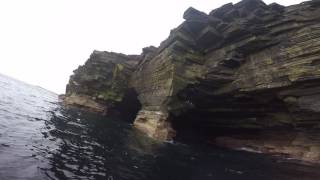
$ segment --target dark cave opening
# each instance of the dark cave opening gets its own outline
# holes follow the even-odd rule
[[[283,122],[281,115],[285,115],[286,117],[290,117],[290,112],[285,102],[274,94],[277,94],[269,91],[267,92],[262,91],[249,94],[230,94],[221,96],[211,95],[194,88],[189,88],[179,93],[178,97],[182,101],[188,101],[193,107],[176,116],[172,114],[171,117],[172,126],[176,130],[177,134],[176,139],[193,140],[208,140],[222,136],[251,136],[253,137],[269,130],[275,131],[290,130],[294,130],[294,123],[290,122]]]
[[[116,110],[121,118],[122,119],[130,123],[133,123],[138,112],[141,108],[142,106],[138,98],[138,95],[136,91],[132,88],[131,88],[127,90],[125,95],[123,99],[120,103],[116,105],[117,109]]]
[[[283,123],[276,119],[271,119],[277,113],[289,115],[290,113],[282,101],[275,99],[270,100],[268,103],[264,104],[263,103],[251,100],[243,101],[240,99],[236,101],[225,103],[220,103],[217,107],[217,105],[208,106],[204,107],[202,106],[191,109],[177,116],[172,115],[171,118],[172,125],[177,133],[176,139],[186,141],[209,141],[217,137],[228,136],[251,137],[259,136],[265,132],[274,131],[288,131],[294,130],[294,126],[289,123]],[[250,105],[246,102],[252,103]]]
[[[243,120],[252,116],[246,116],[246,114],[220,113],[213,113],[203,112],[195,110],[192,110],[179,116],[173,117],[171,122],[173,127],[177,132],[176,136],[176,140],[187,141],[209,141],[215,137],[235,135],[241,135],[245,136],[250,135],[248,136],[259,134],[263,129],[256,127],[242,127],[232,124],[239,118],[243,118]]]

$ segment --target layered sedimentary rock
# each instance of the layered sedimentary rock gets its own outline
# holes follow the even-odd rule
[[[310,1],[296,5],[285,7],[275,3],[268,5],[259,0],[244,0],[236,4],[227,4],[207,14],[190,7],[183,15],[185,21],[178,27],[172,30],[169,37],[158,47],[144,47],[142,55],[130,56],[120,54],[104,52],[94,52],[84,66],[80,66],[71,77],[67,89],[65,103],[74,105],[85,106],[100,112],[126,102],[125,94],[130,90],[134,91],[141,105],[134,122],[135,126],[150,136],[162,140],[171,139],[176,133],[175,131],[188,126],[193,128],[200,127],[209,131],[215,131],[214,128],[227,129],[289,129],[293,131],[320,129],[320,1],[316,0]]]
[[[110,52],[106,52],[94,51],[85,64],[74,71],[74,75],[72,75],[66,88],[66,94],[64,98],[64,103],[67,105],[71,105],[81,107],[92,110],[92,111],[107,114],[108,110],[116,107],[124,101],[125,97],[129,90],[129,78],[132,74],[134,70],[134,66],[138,63],[137,56],[129,56],[122,54]]]

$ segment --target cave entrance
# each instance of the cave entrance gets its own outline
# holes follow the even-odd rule
[[[172,117],[172,125],[174,129],[175,129],[177,133],[176,140],[181,141],[197,142],[202,141],[207,141],[215,138],[216,137],[234,135],[252,135],[260,133],[261,129],[257,128],[248,128],[237,126],[238,124],[233,125],[237,120],[241,120],[243,118],[248,117],[248,114],[242,113],[243,114],[221,113],[212,113],[201,111],[195,110],[191,110],[179,116]]]
[[[177,139],[182,140],[193,140],[191,141],[214,139],[215,137],[226,136],[240,136],[245,137],[249,136],[253,137],[258,135],[265,131],[269,131],[269,129],[279,131],[293,128],[291,124],[283,121],[282,119],[278,120],[276,118],[278,114],[281,118],[290,113],[284,103],[276,98],[270,98],[267,104],[252,98],[241,98],[225,97],[221,99],[207,97],[194,102],[195,107],[177,116],[171,118],[172,125],[177,133]]]
[[[126,121],[130,123],[133,123],[138,112],[141,108],[142,105],[141,104],[138,98],[138,93],[132,88],[131,88],[127,90],[122,102],[117,105],[117,110],[119,113],[121,118]]]

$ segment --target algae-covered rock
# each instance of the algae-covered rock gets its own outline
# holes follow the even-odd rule
[[[129,56],[122,54],[107,52],[94,51],[90,57],[84,65],[75,70],[73,75],[70,78],[68,86],[67,84],[65,103],[71,105],[87,106],[92,109],[95,108],[89,102],[76,100],[79,97],[85,97],[91,101],[94,101],[98,104],[97,111],[100,111],[100,106],[106,106],[107,108],[111,108],[118,104],[122,102],[129,87],[129,78],[131,75],[137,62],[134,56]]]

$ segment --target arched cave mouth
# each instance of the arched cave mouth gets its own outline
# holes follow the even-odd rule
[[[116,107],[117,107],[116,111],[120,113],[118,114],[120,117],[120,118],[127,122],[132,123],[133,123],[138,112],[141,108],[142,106],[138,98],[138,95],[136,91],[132,88],[131,88],[127,90],[121,103],[117,104]]]

